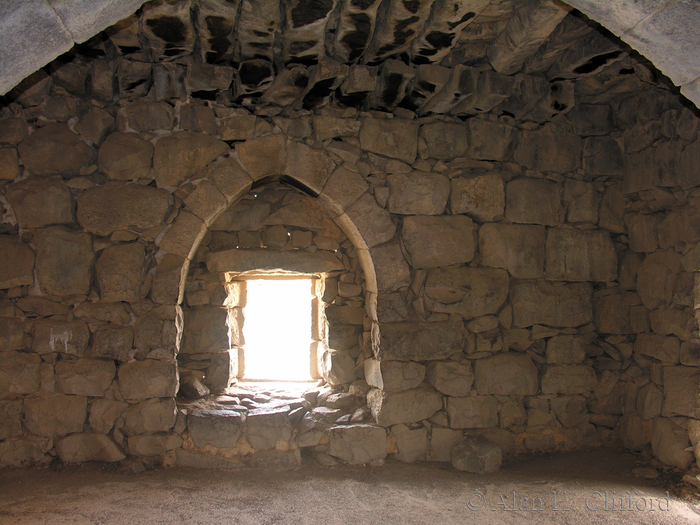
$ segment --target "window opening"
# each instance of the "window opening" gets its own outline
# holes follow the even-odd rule
[[[243,335],[244,342],[243,349],[242,380],[247,382],[268,381],[302,382],[314,380],[312,376],[312,280],[308,278],[296,278],[292,279],[246,279],[247,301],[244,310]]]

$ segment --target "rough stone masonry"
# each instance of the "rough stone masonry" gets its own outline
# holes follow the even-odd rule
[[[700,459],[700,342],[696,314],[696,277],[700,267],[700,141],[698,113],[645,62],[574,15],[546,9],[525,12],[510,2],[490,2],[437,63],[423,63],[431,39],[418,29],[437,9],[417,9],[413,44],[396,50],[384,28],[360,48],[349,35],[328,57],[321,39],[305,50],[293,45],[318,20],[286,18],[295,31],[260,34],[258,12],[242,10],[230,24],[250,39],[218,56],[223,45],[201,13],[225,8],[223,2],[151,2],[132,17],[51,64],[2,100],[0,123],[0,466],[140,459],[151,464],[219,467],[295,468],[306,454],[322,463],[379,464],[387,457],[405,461],[451,461],[458,468],[487,473],[513,454],[617,445],[636,451],[648,449],[664,464],[686,470]],[[245,288],[229,275],[262,270],[315,274],[322,282],[313,338],[323,385],[298,395],[249,390],[240,385]],[[497,43],[513,19],[548,21],[551,30],[509,56]],[[375,2],[364,11],[390,10],[383,25],[401,16],[399,2]],[[347,35],[350,3],[326,12]]]

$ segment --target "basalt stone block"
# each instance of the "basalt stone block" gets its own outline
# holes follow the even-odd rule
[[[281,447],[284,443],[288,443],[292,434],[292,423],[289,414],[291,410],[289,405],[268,408],[261,408],[249,411],[246,421],[248,443],[256,450],[265,449],[276,449],[279,443]]]
[[[80,320],[66,321],[50,319],[37,319],[34,324],[33,331],[33,344],[32,349],[37,353],[41,355],[49,353],[62,353],[81,357],[85,356],[89,342],[90,334],[87,324]]]
[[[457,313],[468,319],[497,313],[505,302],[507,298],[509,287],[509,278],[506,270],[481,268],[462,267],[445,269],[441,268],[430,270],[425,285],[425,294],[431,311],[449,313]]]
[[[26,398],[24,402],[24,425],[32,433],[39,436],[49,437],[60,436],[78,432],[82,432],[87,416],[87,397],[71,396],[60,394],[48,394],[30,398]]]
[[[410,269],[403,255],[400,245],[397,243],[389,243],[370,248],[370,254],[374,263],[379,292],[394,291],[410,285]]]
[[[364,464],[382,460],[387,456],[386,432],[384,428],[368,425],[333,426],[329,431],[329,447],[328,454],[338,458],[350,464]]]
[[[474,374],[470,362],[466,361],[461,362],[457,361],[436,361],[428,364],[427,375],[427,381],[431,384],[440,392],[446,395],[457,397],[469,395],[474,378]]]
[[[425,141],[428,151],[428,156],[434,158],[441,160],[451,160],[464,154],[467,144],[466,129],[463,123],[455,124],[444,122],[435,122],[420,127],[419,136]]]
[[[517,136],[517,129],[511,126],[497,122],[495,122],[473,118],[467,121],[467,140],[468,144],[467,153],[469,157],[482,160],[505,161],[511,158]]]
[[[489,174],[466,177],[455,177],[451,179],[450,206],[452,214],[466,214],[480,222],[487,222],[495,220],[503,216],[505,207],[505,188],[503,180],[499,173],[489,173]]]
[[[131,436],[128,440],[128,446],[130,454],[137,456],[153,457],[156,456],[163,456],[172,450],[179,449],[182,445],[183,441],[180,436],[172,434],[166,435],[149,435]]]
[[[368,405],[377,424],[384,427],[402,423],[415,423],[429,418],[443,407],[442,398],[436,391],[426,388],[417,388],[399,392],[389,393],[373,388],[367,395]]]
[[[396,440],[396,445],[397,453],[392,454],[392,457],[397,460],[409,463],[426,460],[428,445],[427,428],[423,427],[413,429],[409,429],[404,423],[391,427],[391,434]]]
[[[561,206],[560,187],[555,183],[547,180],[530,178],[526,177],[514,180],[506,185],[506,219],[511,222],[523,224],[539,224],[549,226],[556,226],[560,221],[560,217],[563,213]]]
[[[24,332],[22,324],[22,318],[16,317],[0,317],[0,352],[23,349],[24,347]]]
[[[663,412],[663,417],[685,416],[700,420],[700,371],[697,367],[674,366],[668,366],[663,368],[664,399]]]
[[[0,439],[4,440],[22,435],[22,400],[12,400],[8,401],[0,401]]]
[[[74,127],[75,131],[96,145],[102,144],[109,133],[114,129],[115,121],[114,117],[105,109],[96,106],[92,106],[85,115],[83,115]]]
[[[8,201],[14,210],[18,225],[22,228],[40,228],[56,224],[69,224],[74,222],[74,212],[75,206],[69,187],[58,178],[29,177],[8,187],[6,194]]]
[[[0,180],[13,180],[19,177],[20,173],[19,159],[18,157],[17,150],[13,148],[0,148]]]
[[[680,256],[673,250],[665,252],[658,252],[647,255],[637,270],[637,291],[645,307],[650,310],[654,310],[660,306],[666,306],[671,302],[678,277],[677,275],[682,269]]]
[[[556,365],[554,366],[548,366],[542,378],[542,382],[541,386],[543,394],[565,394],[569,395],[582,394],[588,394],[595,389],[598,383],[594,369],[591,367],[583,365]]]
[[[656,418],[654,424],[651,439],[652,450],[656,458],[667,465],[683,470],[686,470],[693,462],[695,458],[692,452],[687,450],[690,446],[690,442],[687,431],[682,427],[670,419],[662,418]]]
[[[0,353],[2,360],[0,360],[0,397],[6,397],[7,395],[26,394],[32,394],[38,392],[41,382],[41,376],[40,371],[41,363],[41,359],[38,355],[34,354],[10,351]]]
[[[43,293],[58,295],[90,294],[93,269],[94,255],[91,236],[86,233],[75,233],[63,227],[53,227],[36,231],[36,267],[38,282]]]
[[[140,298],[140,290],[142,283],[142,274],[144,270],[145,256],[143,246],[139,243],[129,243],[131,244],[114,245],[103,250],[95,265],[97,280],[102,301],[109,302],[137,302]]]
[[[118,374],[120,390],[123,398],[127,400],[135,400],[153,398],[172,397],[176,395],[179,385],[178,381],[177,366],[175,362],[161,361],[147,359],[143,361],[135,361],[123,364],[119,367]]]
[[[617,258],[616,251],[609,233],[599,230],[575,230],[552,228],[548,231],[546,247],[546,260],[545,273],[548,280],[567,281],[588,281],[611,282],[617,278]]]
[[[474,255],[474,243],[473,222],[468,217],[460,216],[410,216],[405,218],[403,224],[402,237],[404,245],[412,262],[413,267],[419,269],[453,265],[471,261]]]
[[[357,246],[370,248],[388,241],[393,238],[396,231],[396,225],[392,222],[389,212],[379,206],[372,195],[365,193],[360,198],[347,208],[344,214],[335,219],[339,226],[344,229],[350,238]]]
[[[144,229],[163,223],[170,210],[170,196],[167,191],[137,184],[126,184],[122,186],[106,186],[93,188],[81,194],[77,199],[78,207],[77,217],[79,222],[88,232],[103,236],[109,235],[117,230],[132,226]],[[109,214],[103,213],[107,209],[111,210]]]
[[[514,154],[514,160],[519,163],[529,168],[544,171],[551,171],[561,174],[573,171],[580,166],[582,147],[582,139],[578,136],[567,132],[553,125],[547,125],[539,131],[524,131]]]
[[[388,208],[391,213],[406,215],[439,215],[443,213],[450,193],[450,181],[445,175],[416,171],[415,172],[390,174],[387,178],[387,185],[389,189]]]
[[[114,426],[115,422],[122,414],[129,405],[125,402],[102,398],[92,400],[89,418],[90,428],[94,431],[104,434],[108,434]]]
[[[378,154],[398,159],[410,164],[416,159],[419,126],[417,122],[400,119],[388,119],[384,120],[367,118],[363,118],[359,136],[362,149]]]
[[[304,144],[294,141],[288,145],[286,158],[283,170],[284,173],[311,190],[315,194],[320,194],[330,175],[333,171],[335,167],[335,163],[324,151],[312,149]]]
[[[55,364],[55,377],[57,390],[61,393],[72,395],[102,397],[111,385],[116,373],[115,361],[107,361],[91,359],[79,359],[75,361],[61,361]]]
[[[208,445],[218,448],[235,448],[239,438],[246,419],[245,413],[231,410],[192,410],[187,417],[187,424],[190,435],[194,443],[197,448],[203,448]]]
[[[477,395],[479,396],[459,397],[450,397],[447,401],[447,412],[450,424],[450,428],[456,429],[477,428],[489,428],[498,426],[498,402],[495,397]]]
[[[545,227],[533,225],[486,224],[479,229],[479,245],[482,256],[482,264],[491,267],[507,269],[512,276],[518,278],[537,278],[543,275],[545,256]]]
[[[477,360],[475,364],[474,379],[475,387],[480,395],[537,395],[539,388],[537,370],[529,356],[524,354],[502,353],[492,357]]]
[[[11,144],[16,145],[23,141],[28,136],[28,128],[26,123],[23,119],[16,117],[10,117],[1,121],[0,132],[0,143],[5,144]]]
[[[379,361],[375,359],[367,359],[364,364],[365,379],[370,386],[389,392],[408,390],[419,386],[425,376],[426,370],[424,366],[418,363],[412,362],[390,361]]]
[[[3,256],[0,260],[0,289],[4,289],[33,284],[34,280],[34,269],[35,257],[34,253],[29,246],[11,237],[4,235],[0,235],[0,252]]]
[[[198,217],[194,214],[185,210],[181,210],[177,218],[165,232],[159,243],[159,247],[166,252],[174,254],[184,258],[190,258],[193,252],[200,242],[207,231],[206,224]]]
[[[613,137],[591,137],[585,139],[583,143],[582,166],[585,172],[590,176],[595,177],[603,175],[612,176],[619,176],[623,174],[624,161],[622,151],[618,142]]]
[[[69,129],[68,124],[47,124],[28,137],[19,145],[18,149],[24,165],[31,174],[38,175],[52,175],[56,174],[68,176],[77,176],[82,166],[88,166],[94,162],[95,156],[95,151],[80,139],[78,135]]]
[[[452,466],[457,469],[477,474],[486,474],[495,472],[499,469],[502,462],[502,449],[495,443],[482,436],[468,436],[464,441],[463,441],[454,446],[452,450]]]
[[[229,146],[225,143],[206,134],[181,131],[160,139],[155,145],[154,158],[155,179],[159,188],[166,186],[173,187],[177,186],[194,175],[201,169],[219,157],[229,152]]]
[[[335,169],[328,179],[323,189],[318,198],[320,203],[333,213],[338,215],[344,212],[347,208],[361,197],[369,189],[369,185],[360,174],[341,166]]]
[[[510,292],[510,297],[513,308],[513,320],[516,327],[524,328],[537,324],[560,327],[574,327],[583,325],[593,320],[591,295],[592,291],[591,286],[585,283],[562,286],[556,286],[545,283],[535,283],[527,282],[514,285]]]
[[[446,358],[452,354],[462,352],[464,347],[464,328],[461,323],[441,322],[434,323],[386,323],[381,326],[381,343],[378,357],[383,360],[421,361]]]
[[[151,102],[142,100],[127,105],[123,110],[123,115],[129,127],[136,131],[164,130],[168,130],[172,129],[174,115],[172,108],[167,102]]]
[[[547,344],[546,353],[547,363],[554,364],[579,364],[583,362],[586,356],[586,346],[585,342],[581,337],[570,335],[559,335],[548,339]]]
[[[101,171],[111,179],[120,180],[132,180],[145,178],[149,176],[152,164],[154,149],[152,144],[144,140],[134,133],[111,133],[101,146],[98,155],[98,165]]]
[[[255,180],[271,175],[275,175],[283,173],[283,167],[285,163],[286,153],[286,140],[284,134],[278,133],[255,138],[236,145],[235,151],[237,152],[241,164],[250,175]]]
[[[145,353],[155,350],[165,350],[167,354],[175,355],[179,349],[180,343],[177,326],[178,322],[181,322],[181,318],[177,320],[182,311],[179,312],[173,307],[162,306],[157,309],[137,319],[134,334],[134,346]],[[159,309],[167,309],[167,315],[163,315],[163,312]]]
[[[80,463],[88,461],[119,462],[127,457],[120,448],[109,438],[106,435],[97,433],[93,434],[85,434],[79,433],[64,437],[56,445],[56,450],[61,460],[65,463]]]
[[[140,434],[155,432],[169,432],[176,423],[178,413],[175,399],[171,398],[165,399],[151,399],[135,404],[129,405],[122,415],[124,422],[124,433],[129,436]]]

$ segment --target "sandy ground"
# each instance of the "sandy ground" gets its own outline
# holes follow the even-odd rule
[[[445,464],[426,463],[408,465],[390,461],[383,467],[320,467],[308,458],[301,470],[280,472],[247,470],[229,471],[182,469],[155,470],[134,474],[116,466],[87,465],[38,470],[0,470],[0,524],[319,524],[427,524],[436,525],[473,523],[486,524],[556,523],[561,524],[700,524],[700,500],[678,496],[677,477],[666,474],[655,480],[640,479],[631,470],[641,465],[640,458],[617,451],[598,450],[558,455],[520,457],[493,474],[482,476],[460,472]]]

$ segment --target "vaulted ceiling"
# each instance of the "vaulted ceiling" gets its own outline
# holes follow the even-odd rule
[[[644,58],[630,58],[631,49],[610,32],[559,0],[162,0],[112,2],[80,0],[71,6],[59,0],[31,0],[0,6],[4,38],[0,38],[2,69],[6,72],[1,91],[5,92],[37,65],[25,57],[28,50],[21,41],[41,42],[46,54],[71,50],[63,62],[105,57],[116,60],[120,93],[141,96],[153,89],[157,98],[168,99],[189,96],[216,100],[225,104],[312,109],[333,100],[342,105],[364,105],[365,109],[392,110],[403,108],[422,114],[449,114],[460,116],[495,110],[522,118],[533,112],[556,113],[570,107],[576,80],[583,95],[594,97],[624,80],[631,90],[643,88],[643,82],[660,80],[638,65]],[[614,10],[619,0],[606,1],[607,9],[592,0],[568,1],[606,21],[621,36],[654,54],[653,31],[640,26],[656,21],[658,26],[671,15],[662,7],[670,2],[631,3],[627,11]],[[693,99],[700,69],[691,59],[669,60],[669,51],[661,47],[669,75]],[[700,17],[698,3],[686,2],[689,15]],[[694,29],[681,51],[695,50]],[[97,31],[123,17],[101,34]],[[60,27],[55,28],[52,19],[57,17]]]

